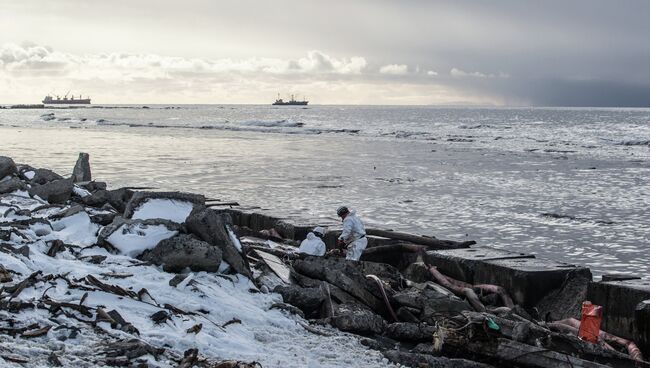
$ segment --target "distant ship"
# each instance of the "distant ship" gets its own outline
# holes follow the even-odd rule
[[[75,99],[74,95],[69,98],[67,93],[63,99],[56,95],[56,99],[49,95],[44,98],[42,102],[44,104],[91,104],[91,100],[89,97],[84,99],[80,94],[79,98]]]
[[[298,101],[294,99],[294,95],[291,95],[291,100],[289,101],[284,101],[284,100],[280,98],[279,94],[278,93],[278,97],[276,100],[272,105],[303,105],[301,106],[307,105],[309,101],[308,101],[303,98],[303,100],[302,101]]]

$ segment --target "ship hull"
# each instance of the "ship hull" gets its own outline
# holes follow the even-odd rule
[[[80,104],[91,104],[91,100],[89,99],[78,99],[74,100],[43,100],[42,103],[45,104],[62,104],[66,105],[71,104],[75,105]]]
[[[276,102],[272,103],[272,105],[281,106],[288,106],[293,105],[300,106],[304,106],[308,104],[308,101],[294,101],[292,102]]]

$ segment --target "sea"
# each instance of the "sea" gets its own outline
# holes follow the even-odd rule
[[[79,151],[90,153],[94,179],[108,182],[110,187],[140,186],[192,192],[314,224],[331,224],[336,222],[335,209],[343,204],[355,209],[367,226],[409,232],[458,241],[475,240],[478,245],[530,253],[542,258],[590,267],[596,277],[607,273],[631,274],[650,279],[650,109],[604,108],[547,108],[388,106],[154,105],[108,105],[69,109],[0,109],[0,155],[11,156],[18,162],[52,169],[63,174],[71,172]]]

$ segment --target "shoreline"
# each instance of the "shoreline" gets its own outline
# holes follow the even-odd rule
[[[450,333],[439,329],[439,312],[449,324],[459,313],[469,319],[491,319],[503,328],[514,321],[527,324],[536,320],[552,334],[557,323],[579,317],[581,302],[588,298],[605,307],[603,328],[625,339],[635,340],[647,355],[650,342],[645,332],[643,303],[650,303],[650,283],[627,277],[609,276],[609,281],[594,283],[588,268],[553,262],[527,254],[484,247],[472,247],[472,242],[458,242],[367,228],[369,244],[358,263],[331,256],[313,257],[295,254],[295,246],[315,224],[266,215],[201,195],[175,192],[153,192],[124,188],[109,191],[105,182],[92,181],[89,155],[81,153],[70,178],[26,165],[14,165],[11,159],[0,157],[1,185],[0,204],[4,208],[0,231],[5,244],[2,274],[13,297],[43,294],[39,302],[13,301],[8,311],[16,319],[26,310],[53,303],[60,308],[73,308],[62,292],[80,288],[93,293],[85,306],[83,296],[75,311],[108,323],[104,329],[117,329],[127,334],[148,335],[151,322],[144,322],[142,312],[125,304],[110,312],[95,292],[114,294],[161,309],[151,319],[197,315],[193,310],[204,303],[176,306],[159,302],[164,280],[177,273],[167,284],[181,292],[198,292],[208,298],[207,290],[220,276],[246,288],[249,295],[281,295],[285,304],[271,304],[269,311],[279,307],[312,322],[311,327],[298,319],[298,326],[314,336],[331,337],[333,332],[324,326],[362,336],[359,341],[395,363],[411,365],[424,361],[471,367],[496,360],[508,366],[520,363],[486,346],[472,334],[464,337],[479,345],[479,351],[448,339],[441,355],[406,346],[396,349],[382,344],[380,335],[399,341],[429,341],[431,334]],[[159,358],[178,360],[182,350],[157,350],[155,338],[139,348]],[[527,342],[504,331],[498,343],[525,354],[531,348]],[[638,347],[627,344],[630,357],[622,355],[606,358],[621,364],[636,364]],[[52,326],[42,321],[38,330],[20,330],[47,343]],[[77,268],[74,281],[61,274],[41,275],[54,270],[48,264]],[[547,346],[576,365],[593,355],[569,356],[563,347]],[[48,277],[66,279],[67,288],[46,293]],[[331,251],[340,230],[331,222],[324,240]],[[150,278],[146,287],[135,293],[138,271]],[[99,272],[95,265],[116,265],[94,277],[89,271]],[[204,323],[190,325],[186,333],[199,334]],[[183,356],[199,357],[191,343]],[[238,315],[223,324],[242,323],[243,316]],[[611,299],[615,293],[628,302],[624,305]],[[426,312],[433,300],[438,314]],[[332,295],[323,300],[323,284]],[[609,356],[604,352],[595,353],[596,360]],[[585,350],[587,343],[570,340]],[[211,345],[202,345],[210,358]],[[480,297],[470,289],[483,288]],[[65,352],[55,359],[70,359]],[[249,298],[239,292],[232,297]],[[482,294],[496,293],[497,299]],[[118,350],[135,348],[127,344]],[[191,284],[195,272],[198,283]],[[203,319],[214,324],[211,316]],[[15,362],[25,358],[12,356]],[[121,363],[133,362],[128,357]]]
[[[629,162],[625,167],[607,161],[588,159],[559,160],[547,155],[516,154],[504,156],[498,152],[437,146],[428,142],[380,142],[344,136],[327,145],[325,137],[268,135],[240,132],[222,132],[212,134],[178,131],[156,131],[155,135],[145,128],[104,129],[1,128],[8,143],[3,151],[26,161],[65,171],[70,158],[80,151],[90,151],[96,159],[98,174],[118,186],[135,185],[157,187],[167,190],[187,190],[235,200],[245,206],[257,205],[287,215],[299,215],[308,219],[332,219],[331,208],[344,201],[361,210],[370,225],[385,225],[400,230],[463,240],[466,234],[483,245],[529,253],[561,261],[588,265],[597,274],[616,272],[636,273],[647,268],[646,257],[631,257],[631,249],[642,248],[644,233],[638,225],[647,222],[637,198],[642,198],[643,186],[634,186],[647,170],[644,163]],[[348,167],[338,163],[345,160],[349,146],[366,153],[352,177]],[[601,190],[603,174],[611,177],[608,191]],[[567,192],[560,200],[553,194]],[[392,152],[405,152],[397,159]],[[611,196],[617,196],[617,202],[611,202]],[[317,158],[330,156],[326,162]]]

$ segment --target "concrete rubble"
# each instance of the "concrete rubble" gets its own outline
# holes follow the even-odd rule
[[[190,343],[183,351],[143,340],[144,326],[182,323],[184,334],[193,336],[214,330],[216,334],[243,322],[239,317],[217,323],[205,309],[213,305],[189,311],[150,291],[155,285],[207,295],[211,285],[191,272],[217,276],[209,280],[243,280],[249,283],[248,293],[278,296],[269,309],[292,316],[305,332],[324,341],[351,334],[364,346],[383,355],[384,363],[412,367],[650,367],[643,357],[650,356],[650,283],[645,280],[614,280],[594,282],[588,268],[537,258],[533,255],[475,246],[473,242],[459,242],[377,229],[368,229],[369,245],[359,262],[345,260],[334,250],[340,224],[332,220],[325,238],[329,252],[323,258],[296,253],[297,245],[316,224],[231,206],[216,206],[201,195],[175,192],[138,191],[127,187],[108,191],[106,183],[91,181],[89,155],[82,153],[68,179],[49,170],[16,164],[12,159],[0,156],[0,252],[11,255],[0,266],[0,339],[34,345],[33,357],[0,347],[0,358],[8,363],[29,366],[95,366],[257,367],[259,363],[206,355]],[[600,342],[594,344],[578,339],[580,306],[585,299],[605,307]],[[73,338],[80,334],[90,340],[104,334],[95,354],[84,357],[66,350],[50,348],[50,343]],[[31,268],[45,257],[77,263],[82,271],[62,273]],[[142,267],[176,274],[144,289],[132,285]],[[138,303],[148,310],[146,318],[128,313],[113,301]],[[99,265],[106,271],[99,274],[84,273],[82,269]],[[257,340],[272,343],[273,337],[258,331]],[[41,318],[20,319],[23,313],[37,313]],[[62,290],[80,297],[66,297]],[[119,260],[129,266],[115,266]]]

